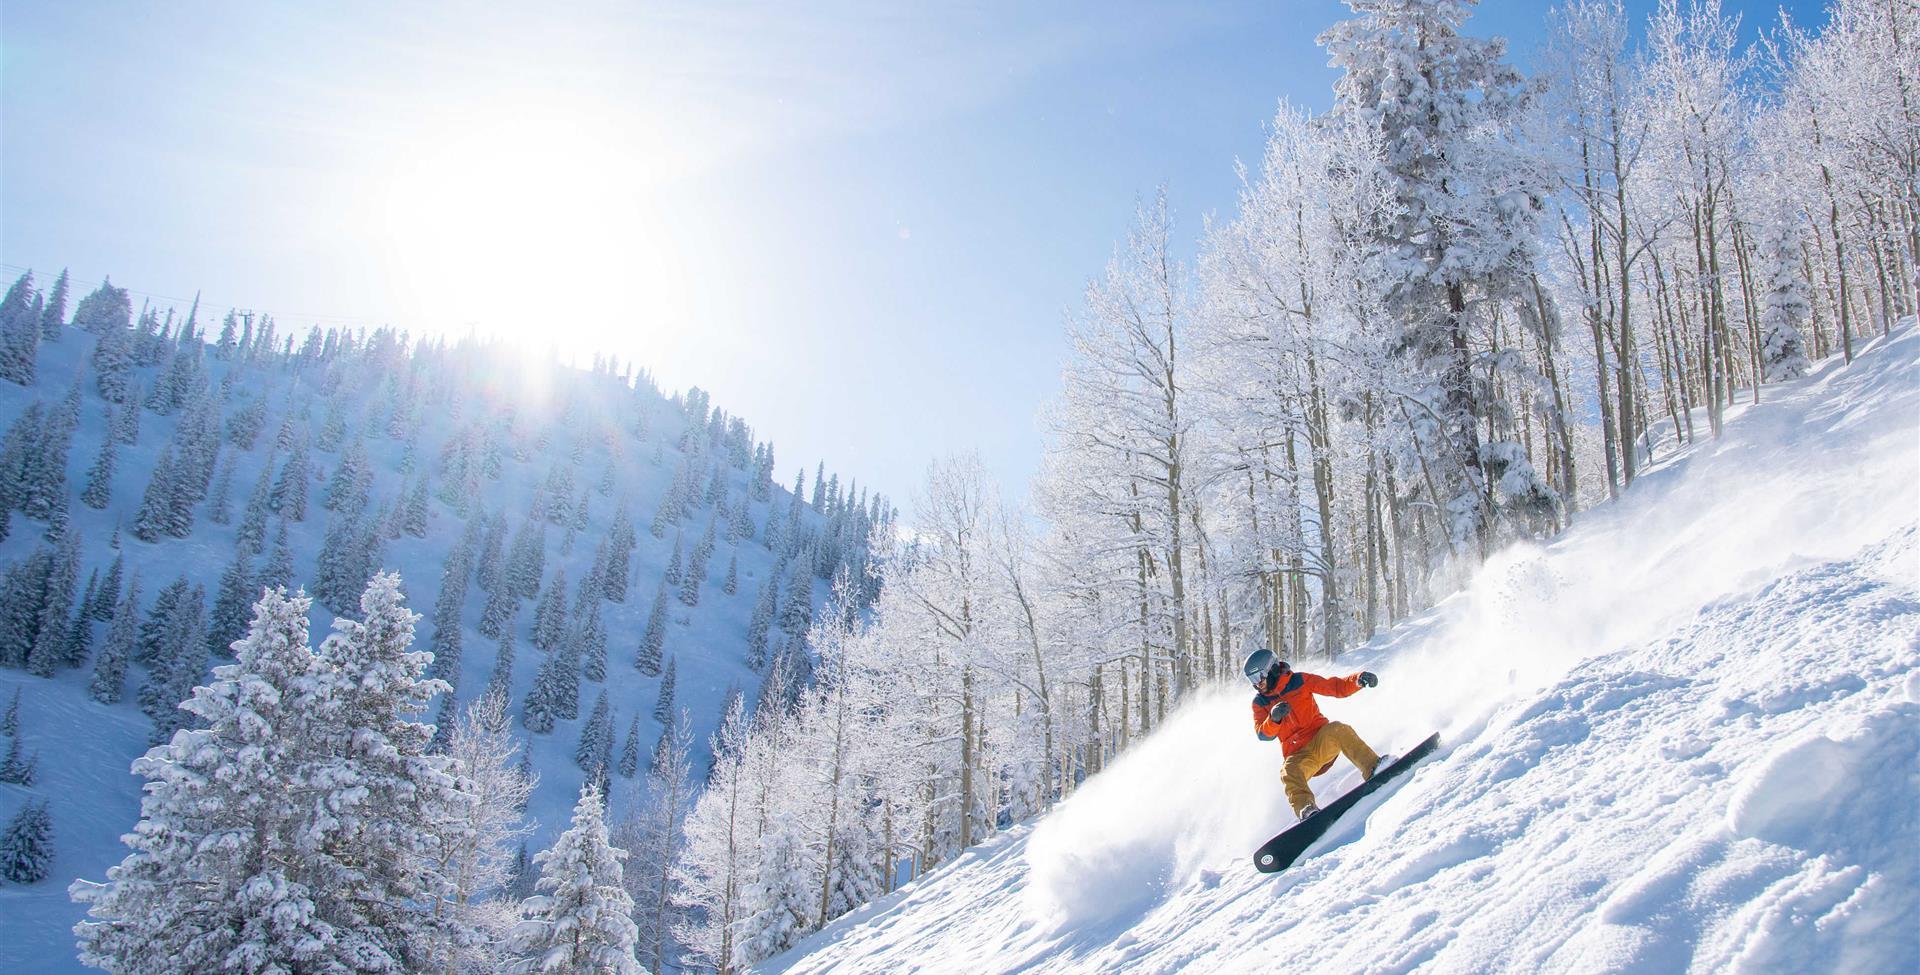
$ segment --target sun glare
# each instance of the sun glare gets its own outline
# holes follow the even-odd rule
[[[691,303],[699,282],[672,239],[675,216],[648,170],[648,149],[605,120],[551,114],[495,112],[422,134],[386,164],[380,234],[397,293],[407,294],[420,322],[459,332],[471,330],[573,357],[599,351],[630,351],[691,325]]]

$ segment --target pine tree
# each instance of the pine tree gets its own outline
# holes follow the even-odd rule
[[[174,470],[175,464],[171,444],[162,450],[144,492],[140,506],[136,513],[132,531],[134,537],[144,542],[153,543],[170,534],[175,495],[178,491]]]
[[[248,971],[352,970],[366,957],[339,926],[353,919],[327,909],[323,882],[312,866],[343,825],[310,801],[309,791],[319,785],[320,729],[325,721],[312,679],[315,664],[307,645],[306,599],[275,590],[263,596],[234,664],[226,665],[184,705],[205,727],[184,732],[135,762],[133,771],[148,778],[140,825],[124,838],[133,851],[99,884],[75,883],[72,896],[89,906],[90,919],[77,927],[83,963],[115,973],[188,973],[225,970],[233,959],[246,958]]]
[[[590,773],[605,768],[612,748],[613,733],[610,707],[606,692],[603,690],[582,729],[574,757],[577,766]]]
[[[1760,362],[1764,379],[1772,383],[1805,375],[1812,366],[1806,356],[1802,327],[1810,318],[1812,308],[1802,282],[1799,257],[1800,248],[1791,214],[1782,214],[1764,229],[1759,256],[1762,293]]]
[[[66,532],[54,548],[45,578],[35,628],[35,637],[27,662],[27,670],[37,676],[50,677],[71,659],[72,653],[68,645],[69,630],[68,619],[73,608],[79,559],[79,540],[76,532]]]
[[[249,561],[244,552],[237,550],[234,557],[222,574],[215,596],[208,627],[208,649],[214,656],[224,656],[230,653],[232,644],[246,635],[253,614],[252,607],[258,596],[258,590],[252,575]]]
[[[136,649],[138,637],[138,579],[128,585],[126,597],[120,601],[111,619],[105,640],[97,657],[89,691],[90,697],[103,704],[116,704],[123,696],[127,666]]]
[[[41,340],[48,342],[56,342],[60,340],[65,323],[67,303],[70,291],[69,273],[63,268],[58,276],[52,289],[46,297],[41,316]]]
[[[120,597],[124,576],[124,554],[116,556],[101,584],[96,591],[94,600],[89,609],[93,619],[103,622],[111,620]]]
[[[587,681],[604,682],[606,675],[608,641],[606,629],[600,613],[600,602],[596,596],[587,603],[576,633],[569,641],[582,657],[582,674]]]
[[[657,702],[653,714],[655,719],[664,723],[668,722],[673,714],[676,683],[676,666],[674,658],[669,657],[659,686]]]
[[[214,481],[208,507],[208,518],[211,523],[218,525],[232,524],[231,497],[234,459],[230,455],[220,469]]]
[[[39,448],[46,422],[46,411],[42,403],[36,400],[25,408],[0,440],[0,507],[9,510],[23,508],[32,496],[32,474],[35,454]]]
[[[723,580],[723,592],[729,596],[737,594],[738,588],[738,576],[737,555],[730,556],[726,573]]]
[[[477,627],[478,632],[490,638],[500,639],[510,628],[518,603],[513,594],[513,585],[505,579],[506,570],[504,561],[495,560],[493,572],[483,575],[482,588],[487,591],[488,597]]]
[[[556,568],[548,585],[540,595],[535,607],[532,640],[536,648],[544,652],[552,652],[566,641],[567,633],[566,609],[567,593],[567,583],[564,569]]]
[[[690,607],[698,605],[700,589],[704,581],[709,560],[715,547],[715,521],[709,520],[705,533],[694,549],[681,585],[679,596],[682,603]]]
[[[812,621],[812,603],[813,573],[809,560],[796,557],[788,582],[785,604],[778,616],[779,628],[790,637],[795,637],[806,632]]]
[[[427,480],[423,477],[415,485],[414,489],[405,495],[405,500],[401,512],[401,527],[406,534],[418,538],[425,538],[428,532],[429,510]]]
[[[40,334],[40,324],[31,270],[22,274],[0,300],[0,377],[23,386],[33,385],[35,377],[35,363]]]
[[[10,821],[4,833],[0,833],[0,878],[19,884],[34,884],[49,875],[54,855],[52,822],[47,801],[41,800],[27,802]]]
[[[109,423],[108,434],[115,442],[129,446],[138,444],[141,425],[140,420],[140,410],[136,402],[137,389],[124,402],[112,409]]]
[[[318,871],[324,908],[341,919],[341,935],[365,957],[414,970],[424,967],[448,935],[450,919],[418,909],[445,894],[447,881],[436,862],[419,852],[441,814],[462,802],[447,758],[427,753],[432,728],[412,720],[446,684],[423,676],[431,655],[411,649],[417,615],[405,608],[397,574],[374,574],[360,599],[360,619],[336,619],[333,633],[320,646],[322,699],[327,701],[323,737],[327,753],[336,757],[326,770],[328,785],[314,800],[337,812],[339,828]]]
[[[27,666],[29,658],[37,642],[48,580],[53,568],[54,557],[50,550],[42,548],[21,561],[9,566],[0,582],[0,666],[19,668]]]
[[[191,593],[191,583],[182,574],[160,590],[139,629],[139,638],[133,662],[150,667],[162,667],[166,661],[168,646],[167,639],[175,614]]]
[[[560,659],[558,655],[550,655],[543,659],[522,705],[522,724],[530,733],[543,734],[551,732],[559,715],[560,684],[563,678],[559,671]]]
[[[286,520],[296,522],[304,521],[307,509],[309,482],[311,475],[310,461],[304,438],[296,438],[291,446],[289,456],[274,484],[272,495],[272,509]]]
[[[767,664],[768,639],[778,610],[777,582],[770,577],[762,585],[749,621],[747,635],[747,652],[746,663],[752,670],[759,671]]]
[[[507,558],[506,578],[510,592],[516,599],[529,599],[537,595],[544,570],[545,535],[547,524],[544,520],[526,519],[515,533]]]
[[[148,743],[157,745],[170,739],[174,732],[186,726],[189,719],[182,707],[207,670],[205,595],[203,587],[195,586],[193,590],[174,610],[165,637],[166,656],[164,664],[155,668],[141,694],[141,708],[155,724]]]
[[[92,653],[92,626],[90,616],[81,608],[76,608],[75,613],[67,622],[63,644],[66,656],[63,663],[66,667],[77,668],[84,665]]]
[[[265,549],[267,524],[271,511],[273,458],[271,453],[263,465],[242,514],[236,533],[236,542],[240,550],[249,556],[259,555]]]
[[[463,647],[462,622],[465,601],[470,578],[471,538],[464,538],[445,563],[433,616],[433,630],[430,648],[434,656],[429,675],[447,681],[451,687],[457,687]]]
[[[114,474],[116,446],[115,439],[109,436],[103,438],[95,461],[88,470],[87,480],[80,498],[84,504],[96,510],[104,510],[112,500],[112,479]]]
[[[636,713],[631,720],[629,731],[618,764],[618,771],[621,776],[631,779],[637,773],[640,747],[639,739],[641,717]]]
[[[667,619],[666,614],[667,588],[664,579],[657,592],[642,642],[635,659],[635,666],[644,676],[657,676],[661,670]]]
[[[30,788],[34,783],[37,767],[37,756],[25,756],[21,735],[17,731],[9,737],[9,745],[5,756],[0,759],[0,784],[9,784]]]
[[[681,586],[684,570],[684,561],[682,540],[680,535],[676,534],[671,557],[664,570],[664,582],[670,586]]]
[[[35,519],[49,519],[57,509],[64,509],[67,504],[66,470],[73,435],[79,424],[80,390],[76,384],[61,401],[48,412],[37,442],[28,457],[23,476],[24,496],[21,503],[21,512]]]
[[[497,694],[504,697],[510,693],[512,682],[512,673],[515,656],[511,634],[506,634],[496,642],[496,658],[484,694]]]
[[[570,825],[551,848],[534,858],[542,869],[537,889],[541,894],[523,901],[524,920],[517,926],[510,941],[507,971],[513,975],[645,975],[633,954],[637,932],[631,917],[633,902],[623,887],[621,863],[627,854],[609,844],[601,794],[590,784],[583,786]]]
[[[616,510],[615,518],[608,535],[609,551],[607,567],[602,576],[606,599],[616,603],[623,603],[629,583],[632,552],[637,544],[636,532],[623,505]]]
[[[0,736],[11,737],[18,737],[20,733],[20,717],[21,689],[17,685],[6,709],[0,713]]]
[[[292,585],[294,574],[294,561],[288,538],[287,520],[283,519],[277,525],[274,544],[260,573],[258,583],[265,588],[286,587]]]

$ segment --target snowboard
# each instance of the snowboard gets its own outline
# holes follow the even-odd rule
[[[1263,873],[1277,872],[1290,866],[1300,858],[1311,844],[1323,836],[1339,817],[1363,799],[1434,751],[1439,745],[1439,734],[1435,733],[1408,752],[1376,770],[1372,777],[1306,819],[1283,831],[1263,845],[1255,854],[1254,863],[1257,870]]]

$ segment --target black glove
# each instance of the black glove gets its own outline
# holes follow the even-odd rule
[[[1361,672],[1357,678],[1357,682],[1361,687],[1370,688],[1378,686],[1378,679],[1376,675],[1371,672]]]
[[[1280,723],[1289,715],[1291,710],[1290,706],[1283,701],[1275,703],[1269,710],[1268,715],[1269,720],[1275,723]]]

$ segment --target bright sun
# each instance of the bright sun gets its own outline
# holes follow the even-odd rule
[[[383,212],[385,263],[423,322],[445,329],[496,335],[536,349],[554,348],[569,354],[619,350],[631,355],[641,346],[691,327],[699,282],[681,257],[670,228],[678,222],[651,180],[648,149],[594,118],[494,111],[421,135],[387,164]]]

